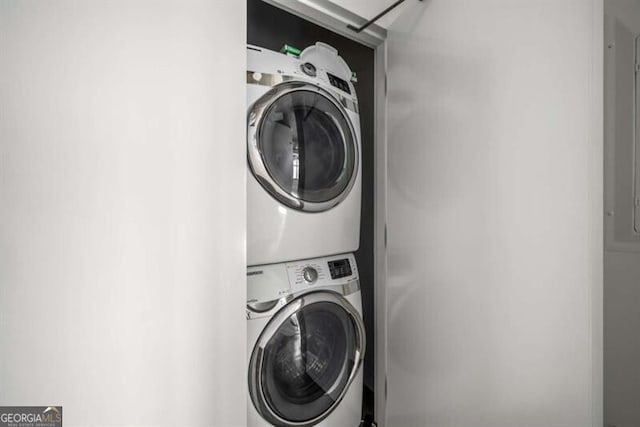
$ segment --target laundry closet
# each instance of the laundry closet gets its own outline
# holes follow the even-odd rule
[[[263,1],[249,1],[247,33],[247,254],[248,396],[248,425],[360,425],[374,420],[374,253],[373,171],[374,145],[374,50]]]
[[[572,386],[561,378],[568,376],[598,382],[599,360],[591,349],[599,331],[574,319],[598,316],[598,274],[588,268],[576,276],[598,252],[599,239],[583,241],[575,233],[595,236],[596,225],[587,214],[582,222],[554,214],[555,207],[592,213],[599,183],[593,178],[586,193],[568,191],[582,185],[580,176],[597,171],[598,121],[592,122],[598,111],[584,107],[598,102],[595,92],[578,92],[595,83],[598,54],[590,44],[583,44],[594,65],[582,81],[571,76],[570,45],[579,39],[570,37],[553,48],[538,26],[506,5],[497,16],[493,32],[482,26],[487,6],[499,7],[497,1],[468,6],[416,1],[389,3],[296,2],[249,0],[247,6],[248,160],[254,176],[248,176],[248,302],[267,279],[251,276],[264,268],[252,266],[254,236],[267,239],[290,265],[291,297],[331,286],[315,280],[317,267],[328,272],[340,247],[354,252],[359,286],[363,298],[356,305],[366,332],[366,347],[351,347],[355,354],[364,354],[364,383],[358,373],[347,387],[343,397],[330,385],[332,404],[321,407],[325,414],[312,421],[312,409],[294,420],[274,419],[269,398],[282,399],[288,389],[257,392],[254,377],[261,375],[269,388],[271,374],[255,370],[255,357],[269,351],[255,343],[257,335],[249,319],[249,425],[263,426],[264,419],[284,425],[358,425],[341,411],[352,411],[362,389],[362,425],[420,426],[427,425],[517,425],[525,419],[532,425],[556,425],[547,415],[554,403],[540,401],[541,410],[530,415],[518,411],[513,393],[528,401],[549,387],[571,394]],[[285,212],[273,222],[255,201],[255,181],[265,180],[252,164],[260,153],[267,162],[273,142],[262,143],[257,135],[262,112],[275,97],[299,79],[323,86],[323,73],[339,107],[348,98],[358,114],[352,128],[360,129],[355,150],[362,172],[350,201],[362,191],[361,211],[337,201],[322,213],[306,214],[315,227],[294,224]],[[564,92],[551,90],[559,84],[580,97],[573,99],[586,119],[584,128],[572,126],[554,136],[544,124],[564,115],[569,105]],[[311,167],[314,161],[303,160],[301,125],[293,126],[279,114],[280,137],[288,142],[288,161]],[[560,425],[587,425],[593,417],[591,399],[575,400]],[[545,276],[546,263],[555,263],[561,254],[564,262],[558,266],[576,287],[559,299],[542,297],[562,292],[555,278]],[[346,239],[356,227],[334,221],[341,213],[350,208],[346,218],[362,217],[358,246],[341,246],[336,234]],[[315,143],[329,152],[348,146],[350,129],[346,126],[334,133],[340,141],[333,144],[328,130]],[[324,97],[313,94],[300,111],[323,111],[338,124],[332,105],[314,105]],[[314,341],[312,328],[296,321],[293,335],[301,348]],[[545,244],[557,239],[581,249],[557,252]],[[571,30],[598,37],[588,20],[578,23]],[[561,182],[564,198],[551,205],[549,192]],[[266,81],[272,92],[264,100],[252,93]],[[597,19],[596,3],[583,2],[584,12]],[[307,362],[307,375],[322,383],[322,374]],[[389,10],[372,23],[363,21],[355,11],[366,17],[385,10]],[[570,369],[563,365],[564,351],[578,358]],[[306,250],[333,258],[302,260]],[[348,170],[348,155],[332,156]],[[338,357],[322,367],[331,375],[330,363],[350,363]],[[327,349],[337,349],[327,337],[319,332]],[[281,340],[274,343],[290,353],[304,354],[283,345]],[[510,423],[499,424],[504,414],[513,412]],[[536,311],[556,313],[558,318],[540,316]],[[524,53],[537,59],[521,65]],[[587,147],[591,157],[574,156]],[[564,334],[583,340],[565,342]],[[260,190],[274,191],[273,181]],[[267,138],[276,133],[265,124]],[[281,60],[279,67],[261,65]],[[331,166],[323,164],[323,173],[331,173]],[[561,376],[549,375],[555,369],[563,370]],[[307,359],[318,360],[311,348]],[[544,4],[531,13],[544,13]],[[257,248],[257,252],[268,253],[273,249]],[[515,31],[516,22],[527,31]],[[558,321],[567,315],[573,322]],[[495,379],[504,381],[497,389]]]
[[[602,425],[602,0],[527,1],[523,0],[292,0],[112,2],[0,2],[0,313],[0,404],[62,404],[67,425],[311,426],[346,427],[343,422],[392,427],[581,427]],[[397,7],[359,32],[359,28],[395,3]],[[313,141],[334,141],[330,156]],[[341,213],[322,226],[329,213]]]

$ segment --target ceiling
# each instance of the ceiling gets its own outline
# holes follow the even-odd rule
[[[372,18],[395,2],[397,0],[330,0],[330,2],[342,7],[368,20]],[[376,24],[384,28],[388,28],[408,4],[417,0],[407,0],[407,1],[381,18]]]

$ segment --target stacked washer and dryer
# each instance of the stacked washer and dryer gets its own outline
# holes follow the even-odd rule
[[[252,427],[272,426],[300,426],[355,427],[360,424],[362,399],[362,365],[365,349],[365,336],[358,270],[353,253],[359,246],[361,178],[360,125],[357,99],[350,68],[331,46],[317,42],[297,55],[272,51],[251,45],[247,46],[247,139],[248,161],[247,277],[248,381],[248,425]]]

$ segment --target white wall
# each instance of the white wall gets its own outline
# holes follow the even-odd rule
[[[245,154],[241,131],[244,127],[245,2],[213,1],[48,1],[0,0],[0,405],[64,405],[64,425],[194,425],[243,426],[245,422],[245,366],[244,272],[245,266]]]
[[[389,311],[388,426],[481,427],[570,427],[601,426],[602,182],[602,0],[485,0],[477,3],[464,0],[430,0],[409,9],[391,26],[388,64],[389,100],[389,219]]]
[[[610,250],[630,250],[640,251],[640,236],[634,230],[634,201],[635,197],[634,180],[635,155],[634,151],[634,105],[635,59],[636,53],[635,36],[640,33],[640,3],[623,0],[606,0],[605,5],[605,45],[604,49],[605,71],[605,195],[605,206],[608,213],[605,217],[606,248]]]
[[[633,232],[632,217],[633,189],[633,108],[634,58],[635,54],[634,37],[640,33],[640,3],[635,0],[605,0],[605,154],[605,195],[606,211],[615,213],[606,217],[605,289],[604,308],[605,331],[604,338],[604,404],[605,426],[632,427],[640,425],[640,406],[638,402],[640,394],[640,336],[638,332],[640,317],[638,306],[640,299],[640,246]]]

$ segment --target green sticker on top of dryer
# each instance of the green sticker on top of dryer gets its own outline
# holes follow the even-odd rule
[[[296,56],[298,56],[301,54],[301,50],[297,48],[287,44],[286,44],[282,47],[281,51],[282,53],[289,54]]]

